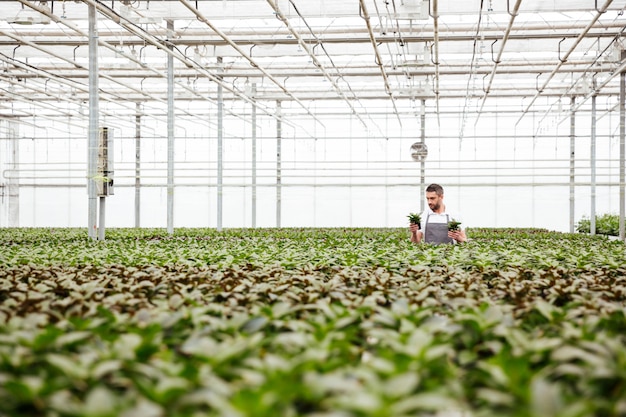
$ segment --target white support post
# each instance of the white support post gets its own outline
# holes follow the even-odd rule
[[[19,179],[15,176],[12,175],[7,178],[6,186],[6,190],[8,197],[8,227],[19,227],[20,222],[19,215],[19,205],[20,201],[19,196],[20,192],[19,187]],[[18,124],[13,121],[7,121],[6,126],[8,142],[7,143],[8,146],[7,151],[8,159],[7,164],[10,170],[19,170],[19,153]],[[2,213],[0,213],[0,228],[2,225],[2,220],[1,222]],[[4,161],[0,160],[0,168]],[[1,126],[4,130],[4,126]]]
[[[257,87],[256,83],[252,83],[251,93],[253,100],[252,109],[252,203],[251,224],[252,228],[256,228],[257,206],[257,112],[256,103],[254,99],[256,95],[256,91]]]
[[[218,134],[217,153],[217,189],[217,231],[222,231],[223,224],[223,88],[221,82],[217,88],[217,109],[218,113],[217,118],[218,129],[217,134]],[[222,57],[217,57],[218,67],[218,73],[221,73],[222,69]]]
[[[594,93],[592,97],[591,122],[591,148],[590,152],[591,174],[591,198],[590,221],[590,235],[596,235],[596,102],[597,97]]]
[[[277,148],[276,177],[276,227],[280,228],[281,226],[282,187],[282,169],[281,165],[282,155],[282,135],[281,102],[277,100],[276,104],[277,122],[276,126],[277,130]]]
[[[575,105],[576,99],[574,95],[570,99],[570,174],[569,197],[569,227],[570,233],[575,233],[575,148],[576,144],[575,142],[576,120]]]
[[[420,213],[424,211],[425,209],[425,158],[422,158],[420,162],[420,189],[419,193],[420,203]],[[425,144],[425,125],[426,121],[425,114],[425,99],[421,99],[420,120],[420,129],[421,131],[420,140],[422,144]]]
[[[97,200],[95,179],[97,166],[98,143],[99,133],[99,125],[98,70],[98,39],[96,13],[96,8],[91,3],[88,7],[89,21],[89,120],[88,143],[87,185],[88,197],[88,236],[94,240],[97,238]]]
[[[100,196],[99,199],[99,213],[98,236],[98,240],[100,241],[104,241],[105,239],[105,224],[106,202],[106,197],[104,196]]]
[[[167,230],[168,234],[172,235],[174,231],[174,62],[172,53],[167,55],[167,145]],[[173,32],[174,28],[173,21],[168,19],[167,24],[168,31]],[[168,49],[173,49],[173,45],[169,45]]]
[[[134,228],[140,228],[141,188],[141,181],[140,177],[141,173],[141,102],[136,102],[135,129],[135,185],[134,208]]]

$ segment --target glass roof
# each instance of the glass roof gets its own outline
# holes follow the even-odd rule
[[[99,96],[104,114],[117,115],[132,114],[140,101],[148,112],[161,109],[167,98],[168,57],[173,57],[175,111],[185,115],[216,105],[218,90],[232,115],[242,105],[254,103],[263,114],[273,114],[279,101],[284,120],[308,118],[315,123],[327,108],[330,117],[355,117],[367,130],[386,137],[404,129],[418,129],[418,109],[423,105],[429,118],[448,113],[467,122],[497,111],[514,111],[521,120],[529,113],[544,114],[568,96],[581,96],[584,103],[592,94],[614,98],[619,95],[619,72],[624,68],[622,60],[625,0],[616,1],[472,0],[341,0],[323,1],[295,0],[103,1],[0,1],[0,116],[9,117],[45,116],[51,118],[85,114],[89,96],[89,72],[97,70]],[[90,61],[89,7],[97,10],[94,26],[98,43],[96,60]]]

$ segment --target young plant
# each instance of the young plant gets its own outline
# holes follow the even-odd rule
[[[417,224],[419,228],[420,227],[421,227],[421,214],[411,213],[407,216],[408,218],[410,223],[413,224]]]
[[[448,230],[451,231],[456,231],[460,230],[460,228],[461,222],[456,221],[454,218],[452,220],[448,222]]]

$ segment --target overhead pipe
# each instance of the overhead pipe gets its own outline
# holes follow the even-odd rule
[[[520,117],[515,123],[516,127],[534,103],[541,94],[541,92],[545,89],[552,79],[558,72],[564,63],[575,50],[578,45],[586,36],[589,31],[600,17],[608,8],[613,1],[614,0],[607,0],[600,10],[597,10],[597,12],[593,19],[589,22],[583,31],[579,34],[574,43],[561,59],[559,56],[559,63],[554,68],[545,81],[542,86],[536,93],[528,104]]]
[[[44,89],[38,88],[38,85],[31,85],[34,83],[25,84],[27,83],[20,83],[11,79],[11,78],[0,75],[0,80],[4,81],[13,86],[18,85],[23,88],[27,89],[28,92],[38,93],[49,97],[51,101],[58,102],[59,98],[53,92],[49,92]],[[74,116],[74,113],[69,111],[65,111],[57,106],[45,104],[38,100],[37,105],[56,112],[60,115],[68,117]],[[20,101],[29,104],[33,104],[32,98],[27,99],[17,92],[12,93],[5,91],[3,96],[10,96],[12,100]],[[75,104],[80,104],[75,100],[68,100]],[[9,62],[2,59],[0,54],[0,62]]]
[[[278,19],[284,23],[287,28],[297,41],[300,46],[304,49],[311,59],[314,65],[321,71],[324,76],[331,84],[333,88],[337,93],[348,105],[353,113],[367,130],[368,126],[357,111],[352,103],[345,94],[334,79],[330,75],[325,67],[318,59],[314,52],[309,47],[307,43],[303,39],[299,32],[293,28],[288,19],[282,12],[274,0],[266,0],[273,9]],[[374,123],[377,127],[380,131],[380,127]],[[355,96],[354,98],[358,100]]]
[[[525,34],[511,34],[509,38],[520,40],[574,38],[584,29],[573,22],[568,24],[562,23],[551,24],[548,33],[527,33],[527,31],[539,31],[546,30],[546,25],[529,23],[524,25]],[[253,45],[269,44],[276,45],[292,45],[297,43],[296,39],[287,38],[288,32],[272,31],[268,38],[260,38],[259,32],[246,32],[242,31],[237,34],[247,39],[239,41],[240,45],[254,43]],[[190,38],[183,40],[170,40],[173,45],[198,46],[224,46],[228,43],[220,38],[206,39],[207,33],[195,31],[186,31],[185,35]],[[474,39],[473,26],[459,26],[446,26],[445,34],[439,34],[440,41],[470,41]],[[350,32],[350,36],[341,36],[331,37],[331,35],[343,35],[345,31],[334,31],[330,27],[325,33],[324,43],[329,44],[350,42],[355,43],[369,43],[369,36],[354,37],[359,31]],[[617,20],[610,22],[602,22],[602,26],[587,33],[588,37],[601,38],[614,36],[610,29],[620,29],[624,27],[621,21]],[[37,42],[41,45],[62,46],[88,46],[87,41],[68,38],[66,39],[42,39]],[[420,26],[420,35],[404,35],[402,39],[406,42],[425,42],[433,38]],[[501,29],[497,26],[485,29],[484,37],[486,41],[500,40],[501,36]],[[123,42],[128,46],[144,46],[143,41],[130,39]],[[46,36],[57,37],[68,37],[65,32],[46,32]],[[396,38],[379,38],[378,43],[396,43]],[[10,41],[0,39],[0,46],[15,46]],[[38,11],[37,6],[24,0],[17,0]],[[26,36],[40,36],[40,33],[19,31]],[[42,13],[49,17],[54,15],[44,10]],[[55,22],[61,24],[60,18],[56,17]],[[454,35],[458,33],[469,33],[466,35]],[[284,34],[284,38],[276,37]],[[196,36],[198,39],[189,39]],[[70,22],[67,27],[72,27]],[[366,29],[364,34],[368,35]]]
[[[396,16],[394,33],[397,33],[397,36],[394,36],[394,43],[406,61],[408,61],[404,48],[406,44],[402,32],[397,16],[397,9],[395,0],[392,0],[392,4],[394,16]],[[400,66],[402,69],[402,74],[409,80],[411,80],[410,87],[414,88],[414,82],[410,73],[407,67]],[[399,67],[394,61],[393,55],[391,51],[390,44],[386,43],[387,51],[392,65],[392,69],[395,70]],[[382,24],[382,17],[376,2],[374,2],[375,7],[381,26]],[[387,19],[393,20],[392,16],[390,15],[389,4],[387,0],[386,3]],[[396,113],[401,126],[402,124],[398,114]],[[386,74],[389,75],[389,70]]]
[[[498,74],[532,74],[549,72],[553,67],[553,62],[536,62],[531,69],[526,61],[522,63],[499,63]],[[573,63],[569,62],[565,64],[571,68],[562,68],[562,72],[575,73],[612,72],[613,68],[604,67],[594,68],[589,68],[589,62],[581,62]],[[29,72],[16,73],[12,72],[15,76],[22,78],[41,78],[48,75],[45,71],[56,70],[52,67],[39,66],[39,71],[22,65],[21,69]],[[345,66],[343,75],[358,77],[359,76],[372,76],[378,73],[378,68],[356,67]],[[163,75],[159,73],[152,76],[148,74],[143,74],[136,70],[124,72],[120,69],[109,77],[116,78],[142,77],[142,79],[159,77],[163,79]],[[439,75],[467,75],[467,65],[452,64],[440,69]],[[316,71],[296,70],[286,67],[284,68],[276,68],[276,70],[286,69],[290,72],[281,72],[280,76],[285,78],[296,77],[309,77],[319,75]],[[239,78],[254,77],[255,73],[243,69],[235,69],[224,74],[223,78]],[[421,68],[408,71],[409,76],[434,76],[434,69]],[[59,82],[63,82],[64,78],[84,78],[88,76],[82,73],[76,74],[61,71],[56,74],[61,78],[55,79]],[[198,73],[193,69],[185,70],[181,68],[177,71],[178,77],[192,77]],[[395,75],[408,74],[404,70],[387,70],[387,75]],[[489,75],[491,70],[478,68],[474,71],[478,74]],[[14,61],[4,58],[0,53],[0,60],[13,64]],[[194,91],[194,96],[204,99],[205,98]],[[84,85],[76,83],[75,88],[80,89]],[[19,66],[16,60],[14,66]]]
[[[619,76],[622,72],[626,71],[626,61],[622,61],[622,63],[604,79],[602,83],[593,88],[591,92],[584,96],[576,107],[574,111],[579,111],[585,102],[590,98],[594,96],[599,96],[601,91],[617,76]],[[561,124],[564,120],[560,120],[557,124]],[[603,116],[597,118],[601,119]],[[613,95],[612,93],[608,95]]]
[[[500,49],[494,63],[489,79],[488,83],[484,91],[483,97],[475,124],[478,123],[479,118],[481,114],[489,93],[498,68],[498,66],[501,62],[502,56],[507,42],[511,33],[515,19],[519,15],[519,10],[522,0],[517,0],[515,4],[514,8],[512,12],[509,11],[509,1],[507,0],[507,10],[511,17],[501,43]],[[493,43],[492,46],[493,49]]]
[[[595,75],[599,72],[604,72],[604,68],[598,68],[600,65],[600,58],[606,56],[605,53],[621,39],[622,34],[626,28],[626,27],[622,27],[619,33],[612,35],[613,41],[608,44],[603,50],[599,51],[597,57],[592,60],[592,62],[588,63],[583,72],[583,78],[588,73],[592,74],[595,81]],[[571,95],[570,90],[575,87],[576,83],[580,81],[582,77],[579,77],[563,96]],[[550,109],[548,109],[541,120],[548,116],[548,114],[551,110],[552,106],[550,106]],[[596,89],[594,93],[600,96],[600,89]],[[612,108],[608,109],[607,113],[612,112],[617,105]],[[610,67],[609,72],[614,74],[615,72]],[[598,120],[604,117],[606,113],[599,117]],[[607,83],[602,83],[602,89],[606,84]],[[610,91],[608,95],[612,95]],[[623,62],[623,59],[619,60]],[[575,71],[569,71],[572,73]]]
[[[232,87],[222,81],[215,75],[211,73],[194,61],[189,59],[177,50],[175,49],[170,50],[164,45],[163,41],[144,31],[135,25],[129,24],[122,18],[112,10],[94,0],[82,0],[86,3],[94,5],[98,11],[107,17],[147,43],[153,46],[170,54],[188,67],[193,68],[210,80],[218,84],[221,84],[224,89],[232,93],[246,102],[252,103],[252,100]],[[258,106],[262,111],[269,116],[274,117],[274,113],[269,109],[264,106]],[[213,100],[208,97],[203,96],[196,92],[193,92],[199,97],[212,102]],[[182,88],[189,89],[185,86],[181,85]]]
[[[360,0],[360,13],[361,17],[365,20],[368,31],[370,37],[370,41],[374,50],[375,56],[375,62],[379,68],[382,75],[386,93],[388,94],[394,107],[395,114],[402,125],[402,123],[400,119],[391,87],[388,78],[386,71],[384,67],[380,53],[378,47],[375,35],[374,35],[370,20],[370,17],[365,4],[365,0]]]
[[[26,0],[19,0],[21,3],[46,16],[56,23],[64,25],[84,37],[89,38],[89,34],[69,22],[65,19],[62,19],[53,14],[47,9],[31,3]],[[40,46],[41,42],[33,43],[22,38],[0,31],[4,36],[9,36],[26,44],[47,54],[73,65],[79,69],[87,69],[76,61],[74,55],[74,60],[70,60],[60,55],[54,53]],[[124,52],[104,41],[97,39],[98,45],[108,49],[113,52],[162,77],[165,77],[154,69],[141,62],[138,58]],[[124,87],[135,91],[144,94],[144,92],[133,87],[120,82],[109,76],[100,74],[101,77]],[[150,96],[146,94],[146,96],[156,101],[164,101],[154,96]],[[97,6],[96,3],[91,5]]]
[[[380,53],[378,49],[376,38],[373,32],[368,11],[366,6],[364,0],[360,0],[360,10],[359,8],[360,17],[365,20],[369,36],[370,42],[374,50],[375,56],[375,63],[380,68],[381,74],[383,78],[385,90],[387,94],[391,94],[391,89],[387,75],[385,70],[382,64],[382,59]]]
[[[433,45],[432,62],[435,67],[434,80],[433,78],[434,86],[433,92],[434,91],[436,103],[436,109],[438,124],[440,124],[439,113],[439,64],[440,66],[439,57],[439,41],[438,10],[438,0],[429,0],[429,13],[433,21]],[[432,4],[432,10],[430,9]]]
[[[257,62],[245,51],[216,26],[211,23],[200,11],[186,0],[179,0],[182,4],[195,14],[197,19],[205,24],[223,39],[255,68],[256,68],[271,81],[276,85],[288,96],[297,103],[317,122],[324,127],[324,123],[318,119],[316,115],[299,99],[289,90],[282,85],[279,81],[262,66]],[[256,102],[247,98],[246,101],[255,106]]]
[[[31,42],[11,33],[0,30],[0,34],[21,42],[48,55],[52,56],[74,66],[79,69],[84,70],[88,72],[88,68],[71,59],[66,58],[47,49],[35,43]],[[149,94],[142,90],[126,84],[108,75],[102,74],[100,72],[99,77],[108,80],[125,88],[129,89],[149,98],[154,101],[165,103],[165,101],[155,96]],[[54,80],[70,85],[78,90],[88,93],[88,89],[81,84],[77,83],[72,84],[60,77],[58,77]],[[109,98],[103,95],[102,100],[111,102],[119,105],[121,100],[126,98],[111,93],[107,93],[113,97]],[[44,73],[31,67],[22,66],[28,71],[39,73],[41,73],[47,77],[51,77],[49,73]],[[99,46],[107,45],[108,47],[112,48],[112,46],[101,41],[97,41]],[[80,31],[81,35],[89,37],[87,33]],[[20,61],[13,61],[14,66],[15,64]],[[189,117],[194,114],[188,113]]]

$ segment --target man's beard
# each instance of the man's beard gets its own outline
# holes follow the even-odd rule
[[[440,203],[436,203],[432,205],[429,205],[432,211],[436,211],[439,210],[440,206]]]

